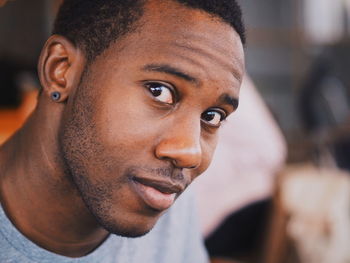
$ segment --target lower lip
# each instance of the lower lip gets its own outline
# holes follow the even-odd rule
[[[160,211],[168,209],[174,202],[176,194],[176,193],[169,194],[165,193],[163,193],[152,187],[144,185],[135,181],[133,181],[137,194],[141,197],[146,204],[152,208]]]

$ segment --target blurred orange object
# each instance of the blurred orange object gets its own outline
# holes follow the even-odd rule
[[[6,4],[7,0],[0,0],[0,7],[4,6]]]
[[[20,107],[16,109],[0,109],[0,145],[11,136],[16,130],[20,128],[26,119],[34,109],[37,101],[38,91],[34,90],[34,91],[25,92],[22,103]]]

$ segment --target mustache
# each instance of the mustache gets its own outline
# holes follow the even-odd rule
[[[160,178],[169,179],[174,182],[180,183],[186,186],[190,184],[190,180],[185,177],[181,170],[176,169],[169,167],[159,167],[155,168],[149,167],[140,167],[132,166],[127,169],[126,173],[131,177],[136,176],[140,174],[149,174]]]

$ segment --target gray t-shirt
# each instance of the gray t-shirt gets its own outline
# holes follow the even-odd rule
[[[35,262],[46,263],[128,263],[200,263],[209,262],[205,251],[196,220],[193,202],[193,195],[188,188],[169,210],[160,219],[151,232],[144,236],[139,238],[128,238],[112,235],[100,246],[89,255],[79,258],[71,258],[62,256],[48,251],[38,246],[29,240],[16,229],[9,220],[0,205],[0,263],[31,263]]]

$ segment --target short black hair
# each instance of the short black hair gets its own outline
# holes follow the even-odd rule
[[[53,34],[58,34],[67,38],[84,51],[87,61],[90,62],[108,48],[110,44],[119,38],[136,29],[136,22],[142,17],[146,0],[65,0],[61,6],[54,24]],[[239,35],[243,44],[245,44],[245,30],[243,22],[241,9],[236,0],[171,0],[192,8],[202,10],[212,15],[216,16],[233,27]]]

